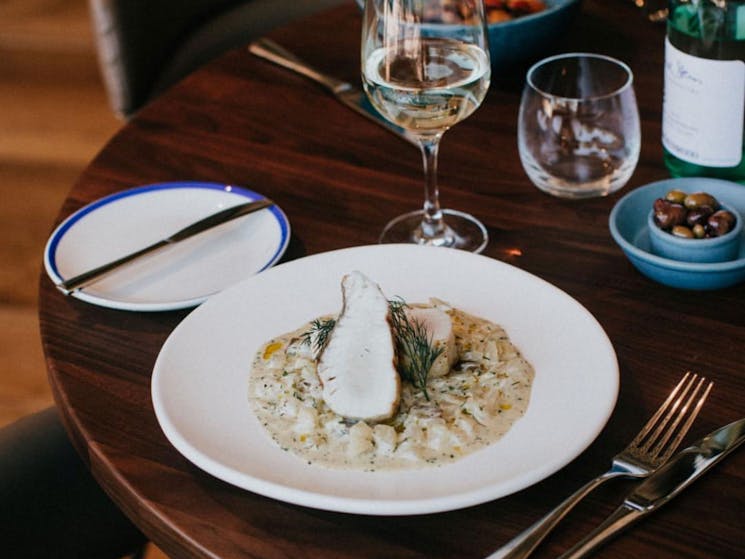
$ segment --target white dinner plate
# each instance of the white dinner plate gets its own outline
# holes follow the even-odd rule
[[[270,267],[280,259],[288,244],[290,236],[289,222],[279,206],[272,207],[226,223],[144,257],[115,271],[71,295],[87,302],[116,309],[139,311],[160,311],[191,307],[229,286]],[[46,270],[53,282],[57,283],[153,243],[206,216],[229,207],[265,196],[241,187],[205,182],[171,182],[147,185],[122,191],[89,204],[68,217],[52,234],[46,245],[44,261]]]
[[[155,363],[151,389],[156,416],[167,438],[185,457],[210,474],[239,487],[280,500],[325,510],[378,515],[420,514],[457,509],[502,497],[539,481],[569,463],[596,438],[613,410],[618,392],[618,363],[611,343],[594,317],[574,299],[545,281],[503,262],[459,250],[403,245],[374,245],[324,253],[286,263],[243,281],[206,302],[187,317],[168,338]],[[259,347],[270,338],[295,329],[319,315],[337,312],[341,306],[340,280],[344,274],[358,269],[377,282],[389,298],[399,296],[408,302],[425,302],[431,297],[438,297],[465,311],[500,323],[536,371],[528,411],[500,441],[450,464],[410,471],[340,471],[312,465],[281,449],[269,438],[248,405],[248,379],[252,360]]]

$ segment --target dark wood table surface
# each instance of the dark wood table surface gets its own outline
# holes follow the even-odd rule
[[[165,339],[189,311],[142,313],[104,309],[61,295],[44,275],[40,282],[40,323],[50,382],[71,436],[97,479],[144,532],[172,557],[350,558],[355,557],[483,557],[530,524],[581,484],[606,469],[613,454],[622,449],[687,368],[699,371],[715,381],[713,392],[688,437],[687,442],[745,414],[745,285],[712,292],[686,292],[657,284],[636,272],[610,237],[606,220],[615,201],[635,187],[666,177],[660,142],[664,26],[648,23],[630,1],[586,0],[561,49],[597,51],[617,57],[632,66],[642,121],[643,144],[638,169],[625,189],[604,199],[564,201],[540,193],[526,178],[517,156],[516,123],[523,71],[498,72],[486,102],[473,116],[447,133],[442,143],[440,171],[443,204],[471,212],[485,221],[492,239],[484,253],[546,279],[578,300],[597,318],[615,347],[620,365],[620,394],[614,414],[595,442],[567,467],[532,487],[493,502],[453,512],[407,517],[375,517],[326,512],[283,503],[235,488],[197,469],[169,444],[155,419],[150,396],[151,369]],[[102,196],[140,184],[191,179],[247,185],[273,198],[288,214],[294,232],[284,261],[333,249],[374,243],[387,219],[421,205],[421,160],[415,149],[345,108],[314,84],[237,49],[210,63],[147,107],[116,134],[80,177],[61,209],[59,219]],[[708,474],[675,501],[605,547],[598,556],[612,558],[742,558],[745,527],[745,454],[739,451]],[[271,36],[321,69],[351,81],[358,81],[360,17],[353,3],[275,32]],[[590,496],[539,549],[535,557],[556,557],[613,510],[631,484],[620,480]]]

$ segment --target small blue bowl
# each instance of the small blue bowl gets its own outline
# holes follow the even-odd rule
[[[736,214],[739,223],[745,215],[745,187],[739,183],[709,178],[679,178],[659,181],[632,190],[618,201],[611,212],[609,219],[609,226],[612,237],[633,265],[643,274],[653,280],[671,287],[694,290],[713,290],[732,286],[745,281],[745,244],[743,229],[739,232],[740,239],[739,250],[735,258],[724,262],[706,263],[681,261],[653,254],[650,241],[649,212],[655,199],[662,197],[670,190],[679,189],[688,192],[705,191],[722,201],[726,200],[726,206]]]
[[[736,259],[738,255],[742,236],[742,219],[734,208],[720,201],[721,209],[727,210],[734,214],[737,218],[734,228],[726,234],[720,237],[716,237],[700,239],[692,239],[676,236],[667,231],[663,230],[656,225],[654,219],[654,210],[649,211],[647,223],[651,249],[654,254],[666,258],[679,261],[705,263],[725,262]]]

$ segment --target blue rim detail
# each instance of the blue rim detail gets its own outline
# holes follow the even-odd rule
[[[84,217],[102,207],[125,198],[155,191],[183,189],[200,189],[221,191],[240,195],[250,200],[262,199],[266,197],[242,186],[196,181],[179,181],[175,182],[157,183],[136,187],[118,192],[100,199],[87,205],[70,215],[56,230],[49,242],[46,256],[52,270],[57,277],[61,278],[56,261],[56,254],[58,245],[69,229]],[[289,242],[289,225],[282,211],[274,204],[269,209],[279,224],[281,236],[279,246],[271,258],[257,273],[270,267],[277,262]]]

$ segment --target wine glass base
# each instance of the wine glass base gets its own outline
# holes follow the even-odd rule
[[[481,253],[488,244],[488,234],[484,225],[470,214],[445,208],[442,212],[446,226],[443,236],[431,238],[424,235],[421,226],[424,215],[423,210],[413,211],[395,218],[386,225],[379,239],[379,243],[410,243],[431,246],[440,246],[464,250],[476,253]]]

